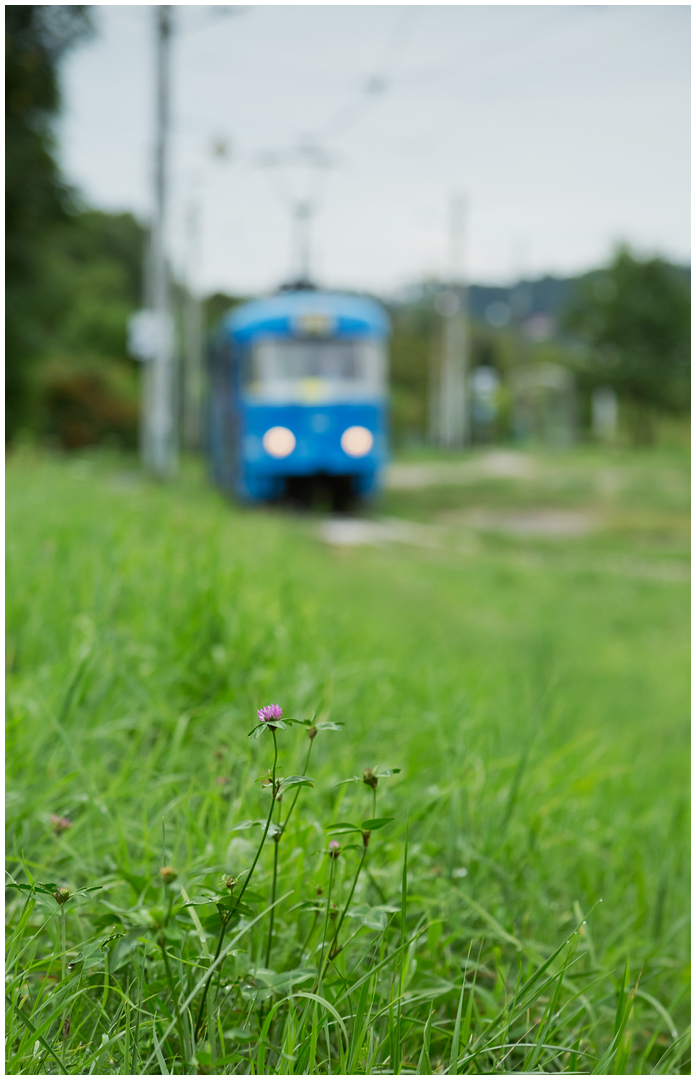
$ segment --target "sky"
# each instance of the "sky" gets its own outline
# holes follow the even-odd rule
[[[503,285],[521,276],[571,275],[604,264],[619,241],[682,262],[690,261],[690,9],[686,6],[176,6],[171,49],[172,115],[169,161],[168,241],[173,263],[198,291],[249,294],[271,290],[299,269],[294,218],[298,202],[311,201],[310,262],[313,277],[324,286],[390,293],[429,276]],[[110,211],[131,211],[146,222],[152,206],[155,117],[155,8],[151,6],[93,6],[95,35],[68,55],[62,68],[63,112],[58,128],[62,170],[91,206]],[[320,164],[307,168],[297,146],[313,147]]]

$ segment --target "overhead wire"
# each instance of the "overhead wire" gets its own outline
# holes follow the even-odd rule
[[[393,86],[401,59],[413,35],[413,24],[415,15],[420,9],[406,6],[401,9],[392,37],[391,47],[387,49],[387,56],[385,62],[373,69],[373,73],[362,86],[360,93],[341,105],[325,123],[319,127],[313,137],[317,141],[329,141],[342,134],[376,107],[382,98]],[[406,32],[400,34],[402,27]]]
[[[542,26],[546,28],[546,33],[535,33],[533,44],[537,45],[555,34],[573,29],[579,24],[592,22],[596,17],[606,15],[607,9],[603,7],[593,6],[583,8],[577,12],[577,17],[570,22],[565,21],[556,25],[549,26],[548,8],[543,8],[541,13],[530,23],[525,15],[517,21],[508,31],[501,34],[496,30],[464,44],[432,61],[412,69],[406,77],[412,83],[430,75],[435,81],[449,75],[453,66],[462,62],[468,48],[475,52],[475,61],[466,68],[467,73],[475,72],[483,66],[489,64],[488,57],[481,52],[489,45],[506,46],[513,45],[518,53],[521,45],[520,31],[534,32]]]
[[[381,64],[375,66],[359,90],[332,112],[326,120],[282,148],[257,152],[248,156],[252,164],[269,166],[277,197],[286,210],[296,209],[301,201],[312,206],[312,212],[324,194],[328,176],[327,144],[334,143],[365,119],[388,97],[397,81],[404,79],[403,62],[408,47],[413,37],[415,25],[425,8],[405,5],[399,9]],[[497,30],[468,41],[461,47],[430,63],[411,69],[405,74],[405,84],[427,80],[432,76],[438,79],[449,74],[453,64],[460,62],[467,49],[475,49],[478,62],[466,68],[470,72],[480,67],[482,50],[488,45],[504,46],[514,43],[519,46],[520,31],[533,32],[543,24],[547,29],[542,39],[567,29],[568,22],[549,27],[548,11],[544,9],[531,23],[528,18],[518,20],[508,32],[501,35]],[[316,185],[301,200],[295,193],[287,175],[287,170],[276,166],[307,165]],[[227,14],[241,13],[250,10],[244,7],[225,8]],[[570,25],[588,21],[584,9]],[[201,29],[210,24],[210,19],[199,21],[191,30]],[[189,113],[181,127],[194,126],[194,118]],[[591,18],[604,13],[604,8],[591,8]],[[330,163],[334,167],[338,159],[334,156]],[[535,43],[541,39],[538,34]]]
[[[391,87],[401,58],[412,36],[414,8],[404,7],[399,13],[387,51],[386,61],[378,67],[363,85],[358,95],[341,105],[324,124],[297,139],[294,145],[282,149],[263,151],[256,156],[256,164],[270,168],[280,201],[298,218],[302,216],[308,223],[324,196],[328,182],[328,169],[336,165],[337,158],[326,151],[325,144],[334,141],[367,115]],[[283,165],[306,165],[310,178],[305,184],[305,192],[302,197],[292,192],[288,176],[282,177]]]

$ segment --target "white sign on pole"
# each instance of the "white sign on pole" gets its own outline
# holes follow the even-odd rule
[[[128,352],[135,358],[143,362],[155,359],[160,348],[164,346],[167,351],[171,350],[173,343],[173,327],[171,315],[167,315],[163,318],[158,312],[150,310],[142,310],[135,313],[128,321],[127,344]]]

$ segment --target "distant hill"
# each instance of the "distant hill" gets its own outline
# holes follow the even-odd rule
[[[471,284],[468,290],[468,306],[471,317],[500,326],[505,325],[513,315],[525,321],[538,316],[548,316],[556,323],[563,311],[569,304],[580,282],[600,275],[603,270],[595,270],[583,275],[565,278],[548,275],[535,279],[523,279],[510,286]],[[442,283],[431,281],[418,284],[403,290],[397,299],[397,304],[411,305],[432,299],[446,287]],[[677,266],[678,271],[690,279],[690,266]]]
[[[577,286],[578,279],[572,278],[564,279],[548,275],[536,280],[522,280],[511,288],[481,285],[470,285],[468,298],[470,314],[475,318],[484,319],[491,306],[496,303],[504,303],[515,309],[522,309],[524,314],[529,317],[542,314],[557,317],[568,304]]]

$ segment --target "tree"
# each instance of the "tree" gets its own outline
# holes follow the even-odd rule
[[[67,214],[64,223],[53,226],[44,245],[43,258],[51,288],[43,307],[44,352],[33,374],[36,391],[31,426],[68,450],[108,440],[126,449],[137,446],[138,426],[139,364],[127,355],[127,321],[141,303],[144,229],[131,214],[109,214],[91,209]]]
[[[585,368],[585,375],[594,385],[610,385],[627,405],[634,441],[638,444],[651,442],[653,437],[652,420],[656,411],[686,412],[689,405],[690,313],[690,274],[660,258],[641,260],[623,246],[617,252],[608,268],[600,274],[589,275],[580,285],[578,296],[566,314],[565,324],[591,347],[591,357]]]
[[[54,226],[46,240],[42,254],[47,274],[52,281],[51,294],[44,307],[46,344],[49,352],[61,351],[75,355],[127,360],[127,325],[129,317],[142,304],[143,251],[145,238],[144,228],[130,213],[112,214],[94,210],[66,214],[65,222]]]
[[[26,419],[30,405],[30,365],[41,353],[44,345],[43,308],[52,289],[44,258],[45,243],[51,227],[65,219],[71,200],[70,191],[61,179],[54,155],[52,123],[59,110],[58,62],[67,49],[89,31],[89,20],[83,5],[18,5],[5,7],[6,33],[6,395],[7,437],[11,438]]]

